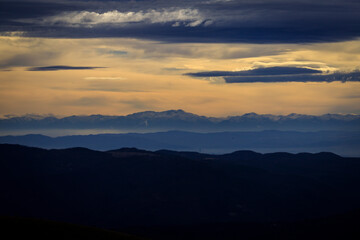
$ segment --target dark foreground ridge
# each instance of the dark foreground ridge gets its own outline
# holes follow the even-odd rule
[[[281,153],[261,154],[250,151],[239,151],[228,154],[218,155],[163,150],[155,152],[128,148],[103,152],[80,148],[49,150],[6,144],[1,144],[0,149],[0,187],[1,191],[0,216],[14,217],[37,218],[116,230],[154,239],[227,239],[263,239],[259,229],[271,239],[302,239],[288,236],[296,232],[307,234],[303,239],[310,239],[317,234],[332,236],[352,233],[357,235],[355,226],[359,224],[360,194],[358,187],[360,183],[360,158],[344,158],[334,154],[325,152],[314,154],[305,153],[297,154]],[[283,238],[274,238],[278,234],[285,234]]]
[[[44,220],[26,218],[4,217],[0,217],[0,222],[2,229],[1,234],[12,239],[23,239],[34,238],[38,240],[79,240],[83,239],[90,240],[142,240],[150,239],[159,240],[179,239],[188,240],[208,239],[211,240],[243,239],[260,240],[264,239],[271,240],[290,240],[313,239],[337,239],[358,240],[360,234],[360,230],[358,227],[360,215],[360,209],[349,213],[310,220],[287,223],[224,223],[193,225],[138,227],[123,229],[125,231],[134,233],[143,236],[147,236],[141,238],[128,234],[91,227],[59,222]]]
[[[3,239],[6,235],[8,239],[17,239],[56,240],[77,240],[81,239],[92,240],[144,240],[143,238],[139,238],[134,236],[113,231],[105,230],[93,227],[84,226],[52,221],[28,218],[10,217],[0,217],[0,222],[2,230],[1,233]]]

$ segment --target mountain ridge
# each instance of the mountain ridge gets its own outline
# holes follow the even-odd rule
[[[360,156],[360,136],[360,131],[326,131],[308,132],[290,131],[267,130],[263,131],[247,131],[204,133],[185,131],[170,131],[147,133],[132,133],[76,135],[71,135],[54,137],[38,134],[34,134],[15,136],[0,136],[0,143],[19,144],[50,149],[55,148],[84,147],[96,150],[110,150],[123,147],[134,147],[153,151],[157,150],[166,149],[178,151],[199,151],[207,153],[225,153],[241,149],[251,150],[266,153],[266,152],[283,151],[296,153],[301,152],[317,152],[328,151],[345,156]]]
[[[18,115],[8,114],[1,118],[1,120],[7,119],[18,118],[31,119],[35,120],[37,119],[52,118],[61,119],[75,117],[136,117],[140,117],[163,116],[169,116],[182,115],[202,117],[209,118],[222,119],[226,119],[234,117],[260,117],[258,116],[267,117],[289,117],[293,118],[310,117],[322,117],[335,118],[335,117],[339,118],[343,117],[356,118],[360,118],[360,114],[351,114],[329,113],[319,115],[303,114],[296,113],[282,114],[269,114],[267,113],[263,114],[259,114],[254,112],[250,112],[239,115],[230,115],[223,117],[209,117],[188,112],[181,109],[175,109],[177,110],[153,111],[146,111],[136,112],[124,115],[105,115],[101,114],[79,115],[71,115],[62,117],[58,117],[52,114],[43,114],[45,115],[37,114],[30,114]]]
[[[62,117],[34,115],[12,116],[0,119],[0,130],[39,129],[116,129],[128,131],[170,130],[209,131],[225,131],[248,130],[272,130],[270,129],[282,130],[360,130],[360,115],[352,114],[326,114],[318,116],[292,113],[287,115],[282,115],[247,113],[239,116],[217,117],[208,117],[186,112],[183,110],[179,109],[159,112],[152,111],[138,112],[122,116],[96,115],[75,115]]]

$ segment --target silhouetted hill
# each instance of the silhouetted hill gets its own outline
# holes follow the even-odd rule
[[[1,144],[0,149],[0,186],[1,192],[0,215],[39,218],[116,229],[139,226],[190,225],[217,223],[259,222],[282,222],[329,216],[360,208],[360,193],[358,189],[360,182],[360,161],[356,158],[344,158],[330,153],[308,154],[292,154],[284,153],[260,154],[248,151],[241,151],[223,155],[213,155],[190,152],[161,151],[153,152],[129,148],[103,152],[80,148],[57,150],[48,150],[15,145]]]
[[[249,113],[238,116],[231,116],[223,118],[207,117],[185,112],[182,110],[170,110],[161,112],[148,111],[131,114],[124,116],[107,116],[101,115],[79,116],[71,116],[59,118],[52,116],[26,115],[22,116],[10,116],[6,118],[0,119],[0,129],[7,130],[11,129],[15,130],[26,129],[115,129],[129,131],[164,131],[175,130],[198,131],[218,131],[281,130],[309,131],[330,130],[345,130],[360,131],[360,115],[355,115],[327,114],[319,116],[305,115],[300,114],[278,115]]]
[[[241,149],[247,149],[262,152],[275,152],[279,151],[292,152],[314,152],[329,151],[346,156],[360,156],[360,132],[332,131],[304,132],[282,131],[239,132],[196,133],[192,132],[171,131],[169,132],[143,133],[112,134],[82,135],[55,137],[54,138],[41,135],[9,136],[4,136],[0,137],[0,143],[20,144],[30,146],[46,148],[57,148],[84,147],[96,150],[109,150],[121,147],[134,147],[149,150],[156,150],[167,149],[181,151],[199,151],[211,153],[224,153],[234,151]]]
[[[79,240],[83,239],[92,240],[139,240],[144,239],[129,235],[117,232],[100,229],[93,227],[83,226],[51,221],[26,218],[4,217],[0,217],[0,222],[1,230],[0,234],[3,239],[17,239],[56,240]]]
[[[136,237],[128,234],[91,227],[60,222],[26,218],[4,217],[0,216],[1,236],[10,239],[29,239],[45,240],[49,239],[58,240],[102,239],[107,240],[139,240],[143,239],[164,240],[172,239],[183,240],[208,239],[209,240],[233,240],[237,239],[250,240],[261,240],[265,239],[274,240],[329,239],[338,239],[357,240],[360,236],[360,229],[358,228],[360,216],[360,210],[356,210],[343,214],[308,220],[286,223],[281,222],[259,223],[253,222],[231,223],[220,223],[189,225],[163,226],[140,227],[131,227],[122,230],[143,236],[145,238]]]
[[[308,220],[299,221],[287,223],[282,222],[260,223],[251,222],[235,223],[218,223],[198,225],[164,226],[128,228],[127,231],[133,232],[153,239],[162,240],[172,239],[181,240],[193,240],[197,239],[218,240],[236,240],[240,239],[245,240],[293,240],[316,239],[338,240],[339,239],[356,240],[360,238],[360,230],[359,226],[360,220],[360,210],[356,210],[343,214]]]

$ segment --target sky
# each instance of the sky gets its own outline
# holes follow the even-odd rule
[[[166,1],[160,0],[122,0],[32,1],[0,1],[0,115],[53,114],[58,116],[99,114],[114,115],[123,115],[141,111],[163,111],[171,109],[180,109],[197,114],[216,117],[242,114],[250,112],[277,114],[297,113],[319,115],[327,113],[360,114],[360,2],[356,0],[332,0],[322,1],[298,0],[294,1],[276,0],[249,0],[245,1],[219,0]]]

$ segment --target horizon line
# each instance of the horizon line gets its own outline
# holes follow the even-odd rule
[[[292,112],[287,114],[265,113],[248,112],[244,113],[239,113],[238,115],[214,116],[205,115],[194,113],[180,109],[171,109],[167,110],[158,111],[152,110],[147,110],[120,115],[113,115],[96,113],[90,114],[78,114],[80,115],[73,114],[65,115],[61,115],[50,113],[38,114],[40,113],[27,113],[19,115],[17,114],[3,114],[0,116],[0,120],[16,118],[27,117],[34,118],[39,117],[43,118],[52,117],[59,119],[70,117],[88,117],[95,116],[118,117],[125,117],[130,116],[135,114],[148,113],[157,113],[176,112],[180,112],[195,115],[201,117],[213,118],[224,119],[234,117],[240,117],[248,115],[253,115],[264,116],[268,115],[277,116],[290,116],[294,115],[319,117],[327,115],[334,115],[349,116],[347,115],[356,116],[360,116],[360,113],[330,113],[330,112],[322,114],[309,114]]]

